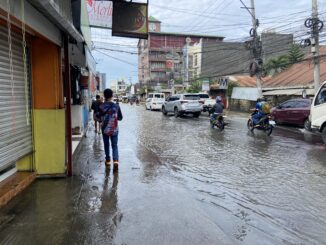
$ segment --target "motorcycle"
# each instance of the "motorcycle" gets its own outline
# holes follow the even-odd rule
[[[269,114],[268,114],[264,116],[259,120],[258,124],[254,124],[253,116],[258,112],[253,112],[255,113],[252,113],[247,123],[247,126],[249,130],[253,133],[255,129],[263,131],[269,136],[273,133],[272,132],[276,125],[276,123]]]
[[[216,127],[220,129],[220,131],[223,131],[225,127],[226,124],[224,120],[225,116],[223,114],[219,114],[213,113],[210,117],[210,123],[212,128]]]

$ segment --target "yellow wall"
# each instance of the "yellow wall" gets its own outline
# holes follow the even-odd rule
[[[20,171],[32,171],[33,165],[33,154],[29,154],[31,155],[28,155],[21,159],[17,161],[16,166],[19,172]]]
[[[35,166],[37,174],[63,174],[66,172],[65,169],[65,109],[55,110],[46,110],[34,109],[34,129],[35,151]]]

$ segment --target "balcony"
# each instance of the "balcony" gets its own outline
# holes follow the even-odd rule
[[[166,68],[164,67],[165,68],[159,67],[151,67],[150,71],[151,69],[151,72],[166,72]]]
[[[161,61],[165,62],[166,60],[166,59],[165,55],[157,55],[159,56],[150,55],[149,58],[150,61]]]

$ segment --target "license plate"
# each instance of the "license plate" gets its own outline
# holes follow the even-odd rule
[[[276,125],[276,122],[271,120],[269,122],[270,125]]]

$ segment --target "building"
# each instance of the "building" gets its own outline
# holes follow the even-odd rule
[[[121,95],[125,94],[126,91],[128,86],[127,85],[123,79],[119,80],[111,81],[111,85],[110,87],[113,91],[115,93],[119,95]]]
[[[188,43],[184,46],[183,51],[183,80],[186,85],[188,85],[189,81],[193,81],[196,77],[197,78],[201,77],[202,71],[202,39],[200,39],[198,43],[194,43],[191,45]]]
[[[210,36],[189,34],[162,32],[161,29],[161,22],[150,16],[149,21],[149,33],[148,40],[139,39],[138,46],[138,67],[139,81],[142,87],[143,86],[154,88],[155,87],[165,89],[169,87],[175,82],[182,82],[183,78],[183,73],[184,67],[183,62],[183,50],[185,45],[193,46],[195,43],[199,43],[201,39],[206,42],[215,43],[223,41],[223,37],[217,36]]]
[[[18,0],[0,1],[0,50],[1,54],[0,61],[3,65],[0,71],[0,102],[1,106],[0,115],[0,134],[1,138],[0,147],[0,181],[13,178],[22,172],[27,170],[29,177],[27,182],[34,179],[36,175],[55,176],[72,175],[72,105],[79,100],[75,94],[80,85],[82,72],[87,73],[88,78],[84,88],[87,100],[92,85],[91,78],[95,68],[87,45],[88,41],[87,34],[88,30],[83,18],[87,15],[85,1],[79,0],[79,6],[72,11],[72,6],[76,1],[58,0],[54,1],[46,0],[22,1]],[[74,11],[78,15],[75,20],[72,15]],[[84,107],[88,109],[88,99]],[[79,19],[79,23],[74,21]]]

